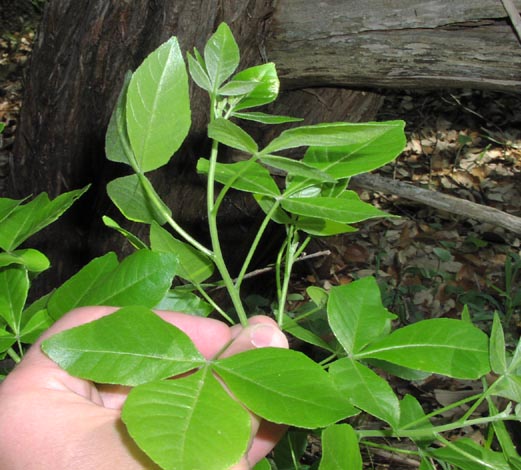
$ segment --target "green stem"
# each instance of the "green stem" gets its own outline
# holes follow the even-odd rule
[[[207,212],[209,229],[214,261],[229,294],[240,321],[243,326],[247,326],[247,316],[242,303],[239,290],[235,286],[232,278],[226,266],[222,252],[219,237],[217,223],[217,212],[215,209],[215,175],[218,151],[218,142],[213,139],[209,164],[207,188]]]
[[[7,353],[16,363],[20,363],[21,359],[20,355],[16,353],[16,352],[13,348],[9,348],[7,351]]]
[[[288,244],[288,239],[286,238],[279,250],[276,261],[275,266],[275,278],[276,284],[277,298],[280,299],[282,295],[282,287],[281,274],[283,254],[286,249],[286,245]]]
[[[196,240],[177,223],[170,215],[166,209],[166,207],[162,200],[161,200],[144,174],[140,173],[136,173],[146,193],[149,200],[153,205],[156,210],[166,221],[182,238],[207,256],[213,258],[213,253],[207,248]]]
[[[399,448],[386,445],[380,444],[370,441],[363,441],[359,444],[369,447],[375,448],[387,451],[394,453],[399,453],[399,454],[419,456],[419,452],[407,449]]]
[[[251,245],[248,253],[243,263],[241,270],[236,279],[235,284],[236,288],[239,290],[241,285],[243,281],[254,254],[257,249],[260,242],[261,238],[265,231],[273,215],[279,206],[280,202],[276,200],[271,208],[266,215],[261,225],[258,230],[256,235]]]
[[[475,411],[492,393],[497,384],[501,381],[501,376],[489,387],[485,390],[475,402],[467,411],[461,419],[464,420],[468,419]],[[486,388],[486,383],[484,378],[481,380]]]
[[[406,429],[413,428],[425,421],[428,421],[429,419],[447,412],[453,409],[458,408],[467,403],[478,399],[482,394],[477,394],[465,398],[439,409],[437,409],[430,413],[412,422],[408,423],[409,424],[401,429]]]
[[[229,316],[211,297],[201,286],[200,284],[194,284],[197,290],[206,301],[224,318],[231,324],[235,323],[232,320]]]
[[[437,440],[438,440],[447,447],[450,448],[461,455],[467,460],[478,464],[484,468],[488,468],[494,470],[496,469],[495,465],[488,463],[476,456],[465,451],[459,447],[454,445],[454,443],[446,439],[441,436],[437,436]]]
[[[339,356],[337,352],[335,352],[333,353],[318,363],[319,365],[325,369],[328,367],[329,367],[329,363]]]
[[[406,431],[399,429],[395,431],[389,429],[375,430],[362,430],[357,432],[361,438],[374,437],[396,437],[416,439],[424,437],[431,437],[436,434],[439,434],[461,428],[481,425],[495,422],[501,420],[501,421],[518,420],[517,416],[511,415],[504,415],[500,414],[466,421],[461,420],[443,425]]]
[[[292,224],[288,229],[286,247],[286,253],[284,267],[284,277],[282,280],[278,302],[277,322],[280,328],[283,324],[283,318],[287,296],[288,295],[290,279],[295,257],[296,250],[294,246],[297,238],[297,232],[294,226]]]

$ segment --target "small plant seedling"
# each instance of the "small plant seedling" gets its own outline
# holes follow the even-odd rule
[[[503,421],[520,419],[510,406],[499,412],[490,398],[500,395],[513,402],[520,402],[520,346],[511,358],[506,355],[501,322],[495,321],[491,339],[466,319],[432,319],[393,329],[394,315],[383,307],[376,281],[369,277],[327,291],[309,287],[310,304],[296,313],[286,310],[292,269],[313,236],[325,236],[351,232],[356,222],[389,215],[364,202],[347,186],[351,177],[391,162],[401,151],[405,142],[402,121],[300,125],[294,117],[268,115],[255,109],[276,100],[280,87],[274,63],[267,63],[238,71],[240,51],[228,26],[222,23],[203,49],[187,55],[189,73],[194,82],[209,94],[208,136],[211,141],[211,153],[197,162],[197,170],[207,178],[207,217],[211,243],[205,247],[178,223],[149,180],[148,173],[167,164],[186,138],[191,126],[188,75],[177,39],[173,37],[149,55],[136,71],[127,75],[107,131],[106,150],[108,159],[127,165],[133,173],[108,183],[108,194],[127,220],[149,224],[149,240],[140,240],[108,217],[104,222],[124,235],[137,250],[120,263],[112,252],[91,262],[51,295],[45,309],[54,320],[76,306],[102,304],[122,307],[112,315],[58,334],[43,342],[43,351],[71,374],[99,383],[120,384],[133,387],[122,409],[122,420],[139,447],[164,470],[226,470],[244,455],[250,438],[250,418],[242,405],[266,420],[301,428],[284,439],[271,460],[263,459],[255,469],[285,468],[306,469],[298,460],[303,449],[302,429],[321,434],[323,449],[319,470],[362,470],[361,446],[379,446],[379,438],[413,441],[422,470],[435,469],[438,461],[446,468],[519,468],[519,459]],[[205,360],[185,334],[156,315],[151,308],[166,308],[204,315],[214,311],[227,321],[247,324],[249,312],[241,294],[241,286],[269,222],[283,225],[286,236],[278,253],[275,270],[277,296],[272,315],[285,331],[325,351],[327,357],[319,364],[299,351],[265,348]],[[433,373],[461,379],[482,380],[492,369],[498,378],[489,387],[484,380],[482,393],[464,400],[470,410],[455,423],[432,422],[433,418],[462,402],[426,414],[417,399],[410,395],[399,397],[378,370],[410,380]],[[217,214],[231,189],[251,193],[265,215],[237,276],[233,279],[223,258]],[[265,124],[295,123],[262,148],[241,126],[242,119]],[[446,433],[472,425],[488,425],[499,444],[496,450],[468,439],[449,440]],[[211,297],[208,288],[217,283],[225,286],[234,306],[230,314]],[[374,429],[357,430],[346,419],[360,413],[371,415],[377,424]],[[242,153],[244,158],[234,163],[220,163],[218,156],[222,145]],[[475,419],[473,412],[482,403],[488,404],[489,414]],[[302,149],[301,159],[287,157],[287,150]],[[272,168],[285,175],[282,182],[271,174]],[[174,275],[185,283],[172,289]]]

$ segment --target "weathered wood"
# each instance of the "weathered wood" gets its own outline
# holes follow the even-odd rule
[[[429,206],[445,212],[491,224],[497,226],[521,235],[521,218],[507,213],[503,211],[449,195],[434,191],[420,188],[410,184],[374,174],[365,174],[353,177],[351,183],[355,186],[372,191],[381,192],[386,194],[390,194]]]
[[[431,0],[427,1],[401,0],[325,0],[314,2],[307,0],[284,0],[278,2],[270,26],[270,36],[265,44],[267,57],[280,65],[280,72],[288,86],[333,85],[352,87],[390,87],[399,88],[460,87],[502,90],[521,93],[521,46],[502,2],[498,0]],[[513,0],[517,9],[521,11],[521,0]]]

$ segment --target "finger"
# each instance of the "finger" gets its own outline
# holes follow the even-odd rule
[[[253,466],[259,462],[263,458],[270,453],[286,432],[289,426],[277,424],[263,420],[262,420],[247,455],[248,462]]]
[[[249,319],[248,326],[244,327],[237,325],[231,328],[233,340],[220,356],[221,358],[229,357],[240,352],[263,347],[274,347],[289,348],[286,336],[281,331],[274,320],[265,316],[254,316]]]

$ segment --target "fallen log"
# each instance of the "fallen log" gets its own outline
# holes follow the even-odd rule
[[[521,46],[516,33],[513,9],[521,10],[521,0],[509,0],[510,13],[501,0],[432,0],[428,1],[408,0],[372,0],[365,2],[353,0],[311,2],[307,0],[284,0],[277,3],[270,25],[268,38],[263,45],[267,58],[277,63],[285,86],[294,87],[326,84],[347,87],[437,88],[459,87],[500,90],[521,94]]]
[[[351,179],[351,184],[359,188],[393,195],[424,204],[437,209],[464,217],[495,225],[521,235],[521,218],[497,209],[479,204],[435,191],[428,190],[417,187],[411,184],[374,174],[365,174],[356,176]]]

